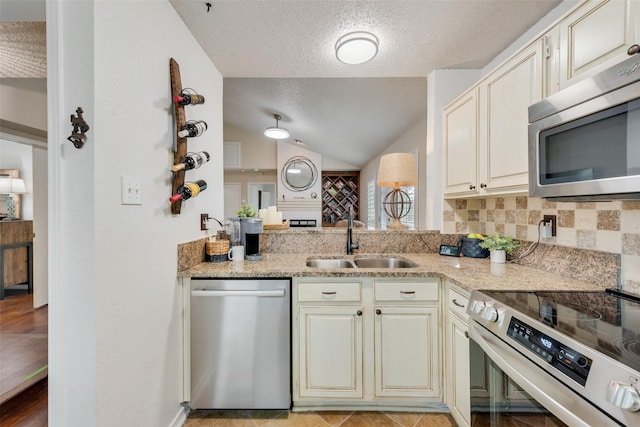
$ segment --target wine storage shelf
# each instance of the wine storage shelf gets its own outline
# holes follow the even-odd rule
[[[323,226],[335,226],[336,222],[342,219],[346,219],[349,206],[352,205],[354,212],[354,219],[359,220],[359,185],[360,175],[359,171],[348,171],[350,172],[341,171],[337,172],[327,171],[322,172],[322,216]]]

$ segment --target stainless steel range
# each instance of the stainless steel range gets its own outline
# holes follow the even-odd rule
[[[480,363],[486,369],[485,376],[493,379],[493,385],[487,385],[482,393],[478,390],[471,389],[472,425],[512,425],[508,419],[527,417],[547,418],[554,421],[535,425],[603,426],[640,426],[640,314],[640,297],[607,290],[599,292],[569,291],[558,292],[536,291],[474,291],[471,295],[467,311],[470,316],[471,360],[472,378]]]

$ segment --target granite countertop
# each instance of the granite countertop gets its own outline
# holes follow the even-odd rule
[[[259,278],[304,277],[387,277],[391,278],[414,277],[434,277],[449,281],[468,291],[476,289],[541,290],[602,290],[605,286],[577,280],[529,267],[517,265],[512,263],[502,264],[491,263],[487,257],[483,259],[441,256],[437,254],[403,254],[398,255],[388,254],[384,255],[408,259],[418,264],[417,268],[395,269],[365,269],[361,268],[331,269],[321,269],[306,266],[306,259],[311,258],[347,258],[376,256],[373,254],[363,254],[352,256],[337,254],[318,255],[298,254],[264,254],[264,259],[260,261],[223,262],[215,263],[202,262],[190,268],[178,273],[179,277],[204,278]]]

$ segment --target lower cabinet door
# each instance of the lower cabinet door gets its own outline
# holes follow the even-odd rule
[[[363,338],[362,307],[299,307],[299,388],[300,397],[357,398],[363,398],[363,355],[362,350]]]
[[[449,313],[448,322],[446,350],[447,358],[446,362],[447,394],[447,403],[452,415],[459,426],[470,426],[470,380],[469,349],[468,328],[467,324],[453,315]]]
[[[378,306],[374,308],[375,314],[375,337],[374,341],[375,351],[375,372],[376,396],[417,397],[437,397],[440,393],[438,368],[439,364],[438,337],[438,307],[394,307]]]

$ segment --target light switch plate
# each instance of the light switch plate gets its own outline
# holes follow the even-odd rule
[[[142,196],[141,179],[140,177],[126,176],[121,176],[121,205],[142,205]]]

